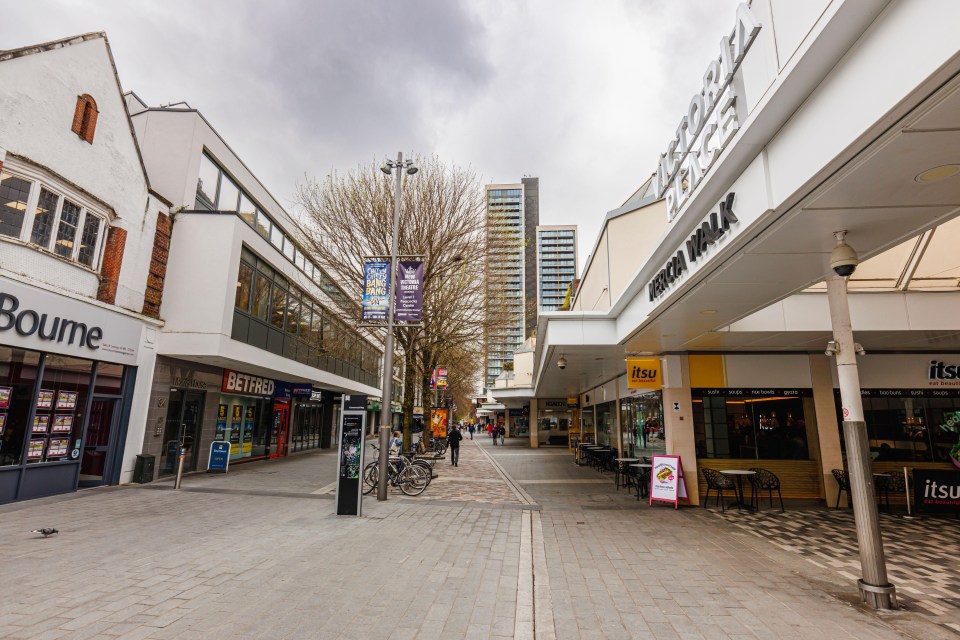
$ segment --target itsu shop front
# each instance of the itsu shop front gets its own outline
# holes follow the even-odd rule
[[[0,504],[69,492],[75,489],[120,483],[125,444],[128,434],[145,323],[138,318],[0,277]]]

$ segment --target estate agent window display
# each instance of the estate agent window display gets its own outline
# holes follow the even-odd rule
[[[15,466],[25,462],[30,465],[76,459],[79,455],[87,402],[94,365],[93,361],[0,346],[0,466]],[[39,385],[35,384],[41,367],[43,372]]]

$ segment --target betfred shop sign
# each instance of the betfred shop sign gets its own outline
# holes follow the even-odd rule
[[[230,370],[224,370],[222,385],[222,392],[232,394],[265,397],[269,398],[273,396],[276,386],[274,380],[253,375],[238,372]]]

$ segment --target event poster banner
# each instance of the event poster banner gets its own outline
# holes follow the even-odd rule
[[[228,406],[224,404],[219,404],[218,415],[214,441],[226,441],[227,418]]]
[[[388,309],[389,275],[389,261],[367,261],[364,266],[364,279],[361,305],[362,311],[362,321],[386,321]]]
[[[403,260],[398,263],[397,283],[395,301],[395,318],[396,322],[417,323],[422,322],[422,309],[424,266],[423,261]]]
[[[447,434],[447,429],[448,413],[446,408],[436,408],[432,410],[431,421],[432,434],[434,438],[446,438]]]

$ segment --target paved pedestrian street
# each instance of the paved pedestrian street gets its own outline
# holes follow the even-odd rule
[[[933,617],[914,593],[906,611],[882,615],[859,607],[853,583],[825,563],[813,564],[795,551],[749,531],[751,521],[717,516],[707,510],[648,506],[592,470],[575,466],[564,448],[530,450],[517,441],[496,448],[485,438],[463,442],[459,468],[440,460],[435,482],[417,499],[394,492],[385,504],[366,496],[361,519],[333,516],[334,454],[311,452],[280,460],[236,466],[226,475],[189,474],[178,492],[168,482],[94,490],[0,507],[0,578],[7,591],[0,603],[0,637],[9,638],[838,638],[957,637],[944,620],[956,612],[954,600],[939,600],[946,613]],[[943,557],[928,549],[922,559],[955,572],[956,548],[945,544]],[[61,533],[44,540],[30,529],[55,526]]]

